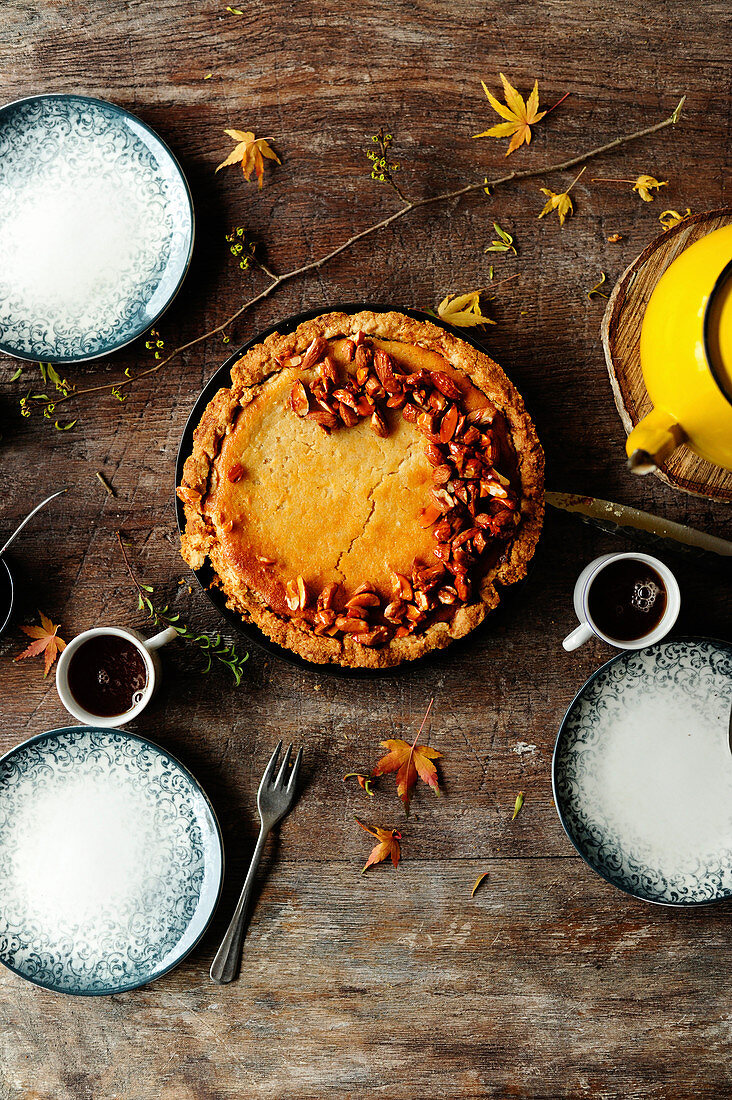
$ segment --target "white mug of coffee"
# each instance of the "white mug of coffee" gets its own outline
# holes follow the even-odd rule
[[[574,591],[574,608],[580,623],[562,642],[564,649],[572,652],[594,636],[617,648],[627,650],[640,649],[659,641],[672,629],[680,611],[680,593],[677,581],[670,569],[657,559],[647,554],[631,552],[602,555],[587,565],[578,578]]]
[[[61,701],[69,713],[83,724],[101,727],[116,727],[137,718],[147,706],[157,689],[161,673],[160,661],[156,651],[179,635],[172,626],[147,639],[135,630],[115,627],[99,627],[85,631],[70,642],[59,657],[56,674],[56,686]]]

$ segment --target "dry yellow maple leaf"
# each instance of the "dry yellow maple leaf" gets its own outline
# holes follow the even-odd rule
[[[482,289],[455,296],[447,295],[437,307],[438,316],[445,322],[458,327],[472,327],[487,324],[495,324],[496,322],[481,313],[480,296]]]
[[[678,211],[674,209],[665,210],[659,215],[659,219],[665,230],[672,228],[691,215],[691,210],[687,206],[685,214],[682,214]]]
[[[53,623],[44,613],[39,611],[42,626],[27,626],[23,625],[19,628],[28,636],[34,640],[28,647],[15,658],[15,662],[28,657],[44,654],[45,658],[44,677],[47,676],[58,654],[66,648],[66,643],[57,634],[59,626]]]
[[[234,164],[241,164],[244,176],[247,181],[251,178],[252,172],[255,172],[260,190],[262,188],[264,172],[264,158],[273,159],[279,164],[280,160],[269,144],[268,139],[262,138],[257,139],[253,132],[243,131],[232,129],[225,129],[225,133],[238,143],[222,163],[215,168],[217,173],[221,168]]]
[[[495,125],[486,131],[473,135],[474,139],[488,136],[497,137],[511,137],[506,156],[518,149],[523,143],[529,144],[532,136],[530,127],[544,117],[547,111],[539,111],[538,81],[535,81],[534,86],[526,101],[510,83],[502,73],[500,74],[506,101],[505,105],[500,103],[487,88],[485,82],[481,81],[484,92],[492,107],[505,121]]]
[[[566,217],[573,214],[573,205],[569,193],[581,176],[585,170],[584,166],[564,193],[555,193],[547,188],[541,188],[540,190],[544,195],[548,196],[548,200],[538,217],[540,219],[554,210],[557,211],[561,227],[563,225]]]
[[[363,869],[362,874],[371,866],[390,858],[395,868],[398,868],[400,857],[400,842],[402,838],[401,833],[394,829],[386,829],[368,826],[355,817],[357,824],[368,833],[377,838],[378,843],[373,848]]]
[[[648,202],[654,201],[650,190],[657,190],[668,184],[668,181],[660,181],[649,175],[639,175],[633,185],[633,190],[639,194],[643,201]]]
[[[602,182],[632,184],[632,190],[638,193],[645,203],[653,201],[653,196],[650,192],[656,190],[668,185],[668,181],[659,181],[655,177],[645,174],[641,174],[635,180],[622,178],[593,178],[591,182]]]

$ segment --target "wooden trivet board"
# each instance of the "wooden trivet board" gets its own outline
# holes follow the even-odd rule
[[[652,403],[645,389],[640,362],[640,331],[647,304],[658,280],[672,262],[685,248],[715,229],[732,224],[732,207],[691,216],[653,240],[625,271],[617,283],[608,301],[601,328],[603,346],[616,405],[627,434],[651,410]],[[685,492],[732,504],[732,473],[707,462],[682,445],[654,473],[666,483]]]

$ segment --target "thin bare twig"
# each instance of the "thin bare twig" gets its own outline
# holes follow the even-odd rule
[[[116,495],[113,488],[100,471],[97,471],[95,476],[99,481],[105,489],[109,496],[115,497]]]
[[[131,566],[122,538],[120,530],[116,530],[116,535],[127,571],[141,599],[145,599],[145,595],[137,578]]]
[[[258,258],[254,261],[270,279],[269,285],[248,300],[224,321],[197,337],[179,346],[153,366],[113,383],[106,383],[77,390],[53,402],[54,408],[68,400],[90,393],[106,390],[118,390],[158,371],[185,351],[223,332],[243,314],[268,297],[281,285],[322,267],[360,241],[385,228],[416,210],[510,183],[565,171],[624,145],[660,131],[676,123],[680,116],[685,99],[684,95],[670,116],[658,123],[619,137],[609,142],[552,165],[510,172],[494,179],[468,185],[414,201],[406,200],[402,206],[391,214],[348,238],[341,244],[317,259],[278,275],[273,272]]]

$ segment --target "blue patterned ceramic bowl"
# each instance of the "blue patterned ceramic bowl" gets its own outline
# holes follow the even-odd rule
[[[193,246],[194,218],[190,192],[178,162],[163,141],[142,121],[116,105],[82,96],[50,94],[19,100],[0,109],[0,351],[25,359],[67,364],[104,355],[130,342],[153,324],[177,293],[188,267]]]
[[[0,961],[27,980],[59,992],[81,995],[113,994],[132,989],[158,978],[180,962],[198,944],[216,908],[223,877],[223,848],[219,827],[210,803],[192,775],[171,755],[143,738],[122,731],[78,726],[50,731],[21,744],[0,759]]]
[[[732,755],[728,744],[732,686],[732,645],[704,640],[664,641],[644,650],[624,652],[603,666],[588,680],[567,711],[557,739],[553,763],[554,798],[562,824],[579,853],[596,872],[618,888],[642,900],[676,906],[704,904],[732,897]]]

